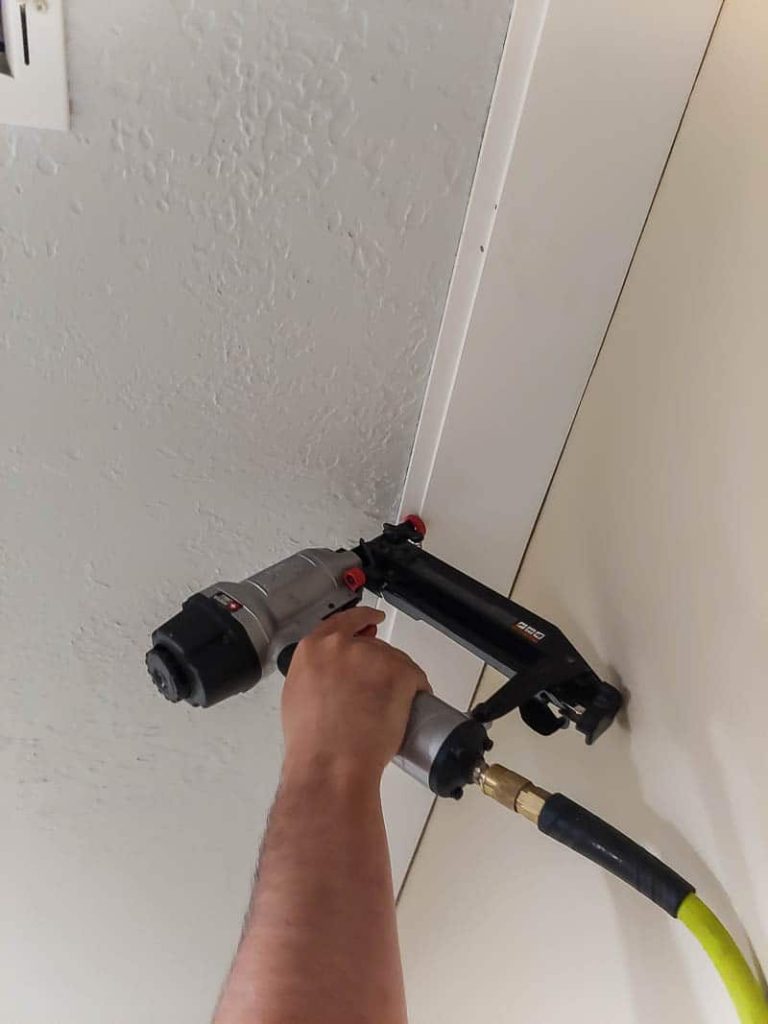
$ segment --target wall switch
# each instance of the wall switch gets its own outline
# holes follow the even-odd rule
[[[0,0],[0,123],[63,130],[69,129],[69,106],[66,73],[63,0]]]

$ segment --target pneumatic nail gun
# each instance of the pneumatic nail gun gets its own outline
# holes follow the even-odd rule
[[[466,714],[431,694],[419,693],[414,700],[402,747],[394,762],[438,795],[459,798],[465,785],[472,783],[491,743],[486,725],[517,708],[524,722],[543,736],[573,724],[590,745],[610,725],[623,701],[618,689],[600,679],[558,628],[422,549],[426,526],[417,515],[398,525],[385,525],[380,535],[349,550],[305,549],[239,582],[218,582],[185,600],[181,611],[155,630],[145,663],[159,691],[169,700],[205,708],[250,689],[275,668],[286,674],[296,646],[322,619],[359,603],[366,589],[414,619],[423,620],[510,678],[496,693]]]

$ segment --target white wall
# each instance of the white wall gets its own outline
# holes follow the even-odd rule
[[[514,6],[401,505],[404,513],[417,508],[427,520],[429,550],[501,592],[510,590],[614,309],[719,11],[720,0],[658,0],[640,5],[634,0],[574,0],[568,3],[522,0]],[[427,671],[438,693],[456,706],[467,707],[481,677],[482,662],[433,629],[400,613],[389,618],[390,640],[409,651]],[[409,819],[412,842],[392,850],[395,878],[402,880],[433,803],[433,796],[394,768],[384,775],[384,815],[393,809],[401,837]],[[506,470],[514,450],[514,470]]]
[[[205,713],[167,706],[152,691],[141,664],[148,634],[192,590],[216,577],[242,574],[308,543],[342,543],[377,527],[399,495],[509,12],[510,0],[389,1],[149,2],[69,0],[67,18],[74,133],[66,135],[0,128],[0,433],[0,674],[3,694],[0,722],[0,1018],[8,1024],[205,1021],[236,937],[255,851],[279,762],[278,682],[267,683],[248,698]]]
[[[765,879],[768,814],[764,791],[768,589],[768,473],[765,460],[768,309],[766,303],[768,208],[765,97],[768,91],[768,10],[756,0],[728,0],[602,352],[516,587],[515,597],[560,624],[600,671],[627,689],[630,700],[623,720],[589,751],[573,733],[543,740],[512,718],[494,727],[497,759],[580,800],[652,848],[694,882],[745,945],[746,932],[763,964],[768,963],[768,890]],[[683,928],[614,880],[538,834],[531,826],[473,792],[460,804],[438,803],[401,898],[400,924],[413,1024],[481,1019],[489,1024],[511,1021],[723,1022],[735,1020],[713,972]],[[515,451],[511,443],[509,473],[514,473]],[[485,693],[500,679],[485,679]]]

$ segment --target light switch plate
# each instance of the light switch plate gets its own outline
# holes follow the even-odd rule
[[[0,50],[0,123],[63,130],[69,129],[69,105],[67,85],[63,6],[63,0],[0,0],[0,10],[2,17],[2,46]]]

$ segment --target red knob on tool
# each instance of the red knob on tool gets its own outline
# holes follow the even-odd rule
[[[422,537],[426,535],[426,525],[422,518],[414,513],[405,518],[404,522],[408,523],[418,532],[422,535]]]
[[[361,589],[366,584],[366,575],[363,569],[359,567],[353,567],[344,571],[342,575],[342,581],[351,591],[355,592]]]

